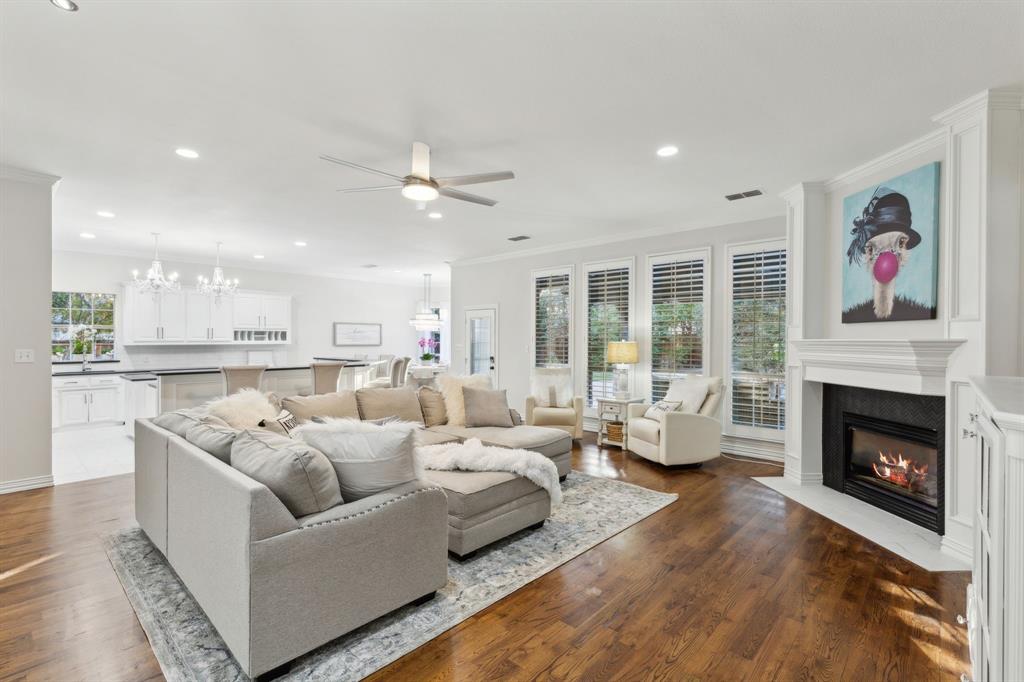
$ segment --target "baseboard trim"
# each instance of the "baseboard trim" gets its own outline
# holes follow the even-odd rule
[[[723,453],[752,458],[761,459],[778,463],[784,463],[784,450],[782,444],[772,441],[767,441],[723,435],[721,441],[721,449]]]
[[[54,484],[52,475],[39,476],[20,479],[10,481],[0,482],[0,494],[5,494],[40,488],[46,487],[50,487]]]
[[[947,535],[943,535],[941,539],[940,547],[942,551],[957,557],[968,563],[969,565],[973,565],[973,549],[970,547],[954,539]]]

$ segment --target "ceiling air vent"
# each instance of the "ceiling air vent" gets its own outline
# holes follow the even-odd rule
[[[730,201],[734,201],[746,198],[760,196],[764,193],[759,189],[751,190],[733,194],[726,195],[725,198]]]
[[[526,235],[519,235],[517,236],[509,237],[508,240],[513,242],[517,242],[526,240],[530,239],[530,237]]]

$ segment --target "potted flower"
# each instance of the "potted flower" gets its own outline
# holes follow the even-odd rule
[[[432,338],[421,338],[418,342],[420,349],[420,353],[419,358],[421,362],[426,363],[437,362],[437,353],[440,343]]]
[[[69,335],[72,357],[75,359],[81,359],[87,355],[91,355],[93,351],[93,337],[95,333],[94,328],[83,325],[72,325],[69,329]]]

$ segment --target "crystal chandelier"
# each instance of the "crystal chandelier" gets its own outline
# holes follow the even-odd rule
[[[231,280],[224,277],[223,269],[220,265],[220,249],[223,242],[217,242],[217,257],[212,279],[208,279],[200,274],[197,278],[196,291],[219,300],[221,296],[230,295],[234,293],[239,283],[238,279]]]
[[[163,292],[172,292],[180,290],[177,273],[172,273],[166,278],[164,274],[162,264],[159,259],[158,248],[158,241],[159,233],[151,233],[154,238],[154,258],[150,267],[147,271],[144,279],[140,279],[138,270],[132,270],[135,285],[140,292],[156,294]]]
[[[431,274],[424,274],[424,289],[423,310],[415,315],[409,320],[409,324],[416,329],[420,331],[431,331],[441,329],[441,323],[440,316],[432,310],[430,303],[430,290]]]

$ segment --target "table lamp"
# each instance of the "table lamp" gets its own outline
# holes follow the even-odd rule
[[[638,342],[621,340],[617,342],[609,342],[607,348],[606,359],[609,364],[615,364],[615,398],[621,400],[629,399],[628,376],[628,365],[638,363]]]

